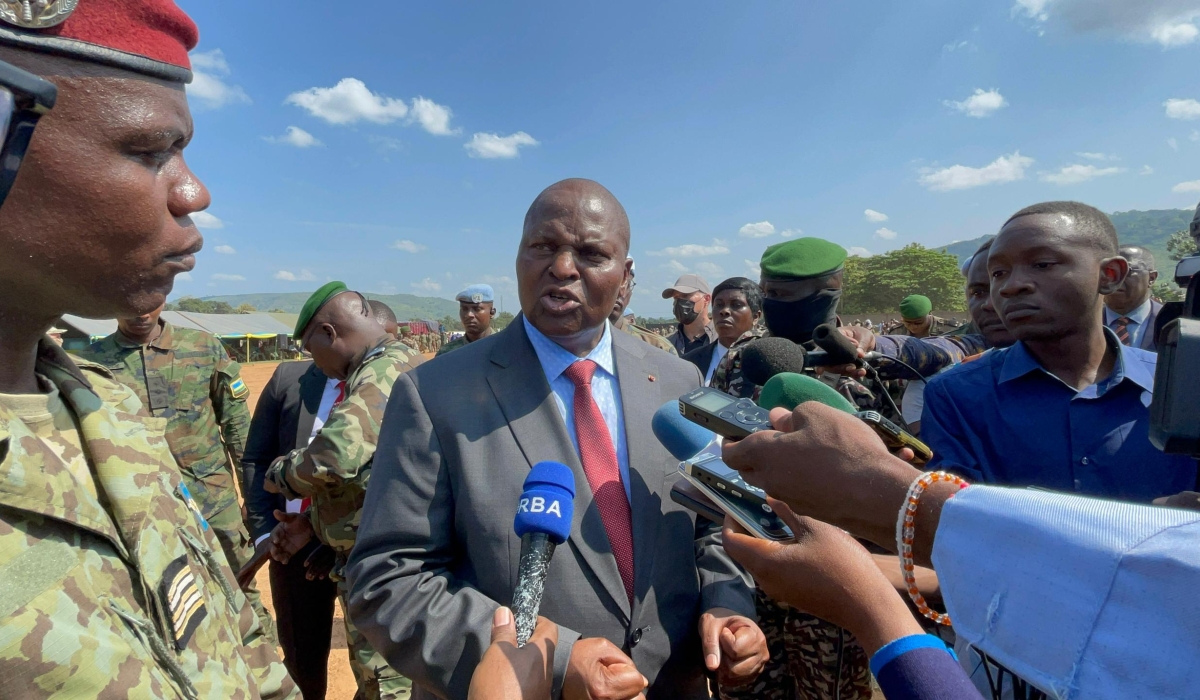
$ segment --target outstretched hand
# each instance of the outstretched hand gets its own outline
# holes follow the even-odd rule
[[[300,513],[291,513],[275,510],[274,515],[279,522],[273,530],[270,537],[271,548],[270,557],[282,564],[287,564],[291,557],[305,547],[314,535],[314,531],[307,515]]]
[[[494,613],[490,645],[485,652],[471,679],[468,700],[549,700],[552,688],[554,651],[558,641],[558,626],[540,616],[532,635],[525,647],[517,648],[516,629],[512,612],[509,608],[501,607]]]

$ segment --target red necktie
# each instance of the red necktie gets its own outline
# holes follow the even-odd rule
[[[1130,335],[1128,331],[1128,325],[1131,319],[1123,316],[1113,322],[1112,327],[1118,338],[1121,343],[1126,345],[1130,345]]]
[[[338,393],[330,407],[330,414],[338,405],[344,401],[346,392],[346,384],[345,380],[340,380],[337,385]],[[306,512],[311,504],[311,497],[306,497],[302,499],[300,512]],[[329,417],[327,414],[324,421],[327,422]]]
[[[604,419],[592,395],[591,380],[598,366],[591,359],[572,363],[563,373],[575,386],[573,403],[576,434],[582,465],[593,494],[593,499],[600,513],[627,594],[632,604],[634,596],[634,566],[631,509],[621,478],[615,447]]]

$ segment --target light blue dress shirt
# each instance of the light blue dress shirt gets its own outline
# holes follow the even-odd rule
[[[1152,301],[1148,298],[1144,303],[1126,316],[1130,319],[1127,328],[1131,346],[1140,347],[1147,332],[1152,330],[1146,322],[1152,309]],[[1104,311],[1104,322],[1106,327],[1112,328],[1115,321],[1122,317],[1105,306]]]
[[[946,605],[957,635],[1015,673],[1059,700],[1126,700],[1136,698],[1197,698],[1200,691],[1200,607],[1197,603],[1200,574],[1200,513],[1024,489],[976,486],[958,493],[946,503],[940,519],[932,557]]]
[[[603,336],[599,344],[584,358],[578,357],[538,331],[526,318],[522,316],[526,332],[542,367],[571,440],[578,455],[579,447],[574,418],[574,383],[562,374],[569,365],[585,359],[594,361],[598,366],[591,383],[593,397],[603,417],[615,447],[620,474],[627,498],[631,497],[628,450],[626,439],[622,404],[612,347],[611,327],[606,321]]]

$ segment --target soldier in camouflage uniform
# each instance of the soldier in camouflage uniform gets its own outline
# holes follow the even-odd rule
[[[7,287],[0,310],[0,506],[0,674],[5,698],[277,698],[299,696],[234,578],[214,532],[191,497],[164,435],[167,421],[147,416],[140,400],[102,365],[73,361],[44,334],[64,312],[102,318],[137,315],[162,304],[176,275],[191,269],[203,239],[188,216],[208,206],[209,194],[181,157],[193,130],[183,84],[191,79],[187,52],[197,43],[196,25],[169,0],[127,0],[115,2],[25,4],[25,12],[0,12],[0,60],[37,73],[58,86],[57,105],[40,122],[27,152],[9,150],[14,131],[1,135],[9,168],[24,156],[21,171],[0,212],[0,277]]]
[[[494,291],[488,284],[476,284],[468,287],[455,296],[460,308],[460,321],[466,331],[463,336],[440,347],[436,355],[445,354],[489,335],[493,332],[491,325],[496,313],[494,306]]]
[[[771,658],[755,682],[738,688],[720,687],[720,696],[726,700],[803,700],[841,697],[846,700],[869,700],[872,695],[871,676],[865,651],[850,633],[839,627],[775,601],[756,588],[756,605],[760,626],[767,638]],[[769,330],[751,329],[735,341],[713,375],[711,386],[736,396],[757,398],[760,388],[743,378],[740,356],[750,342],[769,333],[809,346],[813,330],[822,323],[837,323],[836,310],[842,287],[841,270],[848,253],[838,245],[820,239],[800,238],[768,248],[761,260],[764,320]],[[876,405],[876,396],[860,383],[843,376],[823,375],[819,378],[835,387],[862,410]]]
[[[673,355],[678,356],[677,350],[669,340],[645,328],[636,325],[624,315],[632,295],[633,290],[636,286],[634,267],[631,259],[631,273],[626,282],[622,285],[609,320],[613,327],[637,338],[656,348]]]
[[[182,471],[186,485],[218,538],[231,567],[237,572],[254,554],[242,516],[234,475],[241,472],[230,465],[240,465],[251,416],[245,401],[250,391],[240,377],[240,366],[229,358],[220,340],[205,331],[176,327],[160,318],[162,307],[153,312],[118,322],[118,331],[81,351],[79,356],[104,366],[139,397],[146,415],[167,419],[167,442]],[[273,636],[273,620],[261,604],[259,592],[252,583],[244,590],[269,634]]]
[[[276,557],[286,564],[287,558],[302,548],[313,534],[336,552],[331,578],[338,582],[343,611],[347,610],[344,566],[355,541],[383,414],[394,383],[401,373],[420,365],[424,359],[408,346],[384,334],[359,293],[348,291],[344,284],[332,281],[315,292],[301,311],[294,335],[312,355],[315,363],[328,377],[343,380],[342,401],[335,403],[322,429],[306,449],[296,449],[275,461],[265,475],[264,488],[292,499],[311,498],[311,505],[305,516],[284,514],[272,537]],[[360,696],[369,700],[409,697],[410,682],[390,667],[345,615],[347,639]]]
[[[902,300],[899,307],[901,315],[901,323],[893,330],[889,330],[887,334],[925,338],[939,336],[954,330],[958,327],[954,323],[933,315],[931,301],[927,296],[913,294]]]

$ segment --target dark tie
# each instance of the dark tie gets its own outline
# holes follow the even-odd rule
[[[607,426],[592,394],[591,381],[598,365],[590,359],[572,363],[563,373],[574,385],[573,409],[576,434],[582,466],[592,492],[594,501],[601,515],[625,590],[632,605],[634,594],[634,567],[631,510],[621,478],[615,447]]]
[[[1114,321],[1111,326],[1121,343],[1126,345],[1130,345],[1130,335],[1128,329],[1128,325],[1131,320],[1130,318],[1123,316]]]

